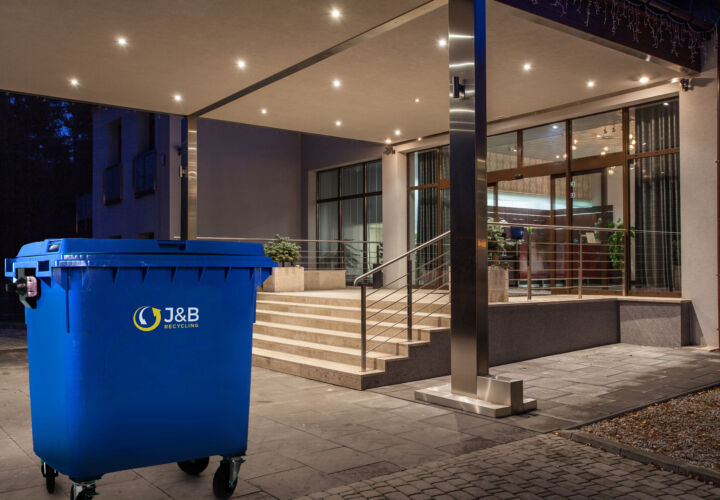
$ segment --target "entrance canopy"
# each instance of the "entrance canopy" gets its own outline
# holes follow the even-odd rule
[[[244,89],[240,98],[202,115],[208,118],[378,142],[407,140],[448,130],[448,2],[440,0],[362,0],[270,0],[183,2],[173,0],[108,2],[81,0],[71,3],[46,0],[8,0],[0,4],[0,89],[5,90],[172,114],[191,115]],[[668,82],[683,75],[682,69],[651,58],[651,62],[582,38],[554,26],[539,23],[524,11],[491,0],[487,2],[488,116],[489,122]]]

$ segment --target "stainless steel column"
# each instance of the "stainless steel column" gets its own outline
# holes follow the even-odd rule
[[[487,145],[486,88],[486,47],[485,0],[449,0],[449,39],[450,115],[451,267],[451,390],[455,394],[477,397],[477,375],[488,375],[488,306],[487,283],[487,210],[486,149]]]
[[[182,135],[181,188],[182,192],[181,197],[181,238],[185,240],[197,238],[197,125],[198,119],[197,115],[191,115],[184,118],[182,122]]]

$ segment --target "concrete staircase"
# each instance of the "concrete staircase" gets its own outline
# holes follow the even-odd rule
[[[414,306],[419,311],[415,314],[411,341],[407,341],[407,324],[402,304],[393,304],[391,300],[375,303],[368,311],[368,329],[367,371],[361,372],[360,328],[360,293],[325,294],[281,293],[258,292],[253,345],[253,365],[269,369],[359,390],[449,374],[449,306],[441,306],[438,311],[428,315],[435,307]]]

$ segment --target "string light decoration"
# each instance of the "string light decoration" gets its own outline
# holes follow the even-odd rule
[[[714,33],[717,39],[719,18],[709,30],[696,29],[689,21],[679,19],[666,12],[659,11],[640,1],[624,0],[526,0],[535,5],[545,5],[558,10],[561,17],[574,9],[578,15],[584,15],[584,25],[589,28],[591,22],[595,23],[599,22],[608,27],[614,37],[619,30],[625,30],[631,34],[634,42],[639,43],[641,38],[649,38],[653,47],[658,48],[667,43],[673,56],[678,56],[681,48],[687,49],[691,62],[696,60],[700,54],[704,42]]]

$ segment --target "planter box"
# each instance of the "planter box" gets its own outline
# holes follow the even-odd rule
[[[509,271],[499,266],[492,265],[488,267],[488,298],[489,302],[509,302]]]
[[[262,290],[265,292],[297,292],[304,291],[304,268],[299,267],[277,267],[272,269],[272,275],[263,283]]]
[[[304,270],[304,290],[323,290],[342,289],[346,287],[346,271],[343,269],[339,270]]]

